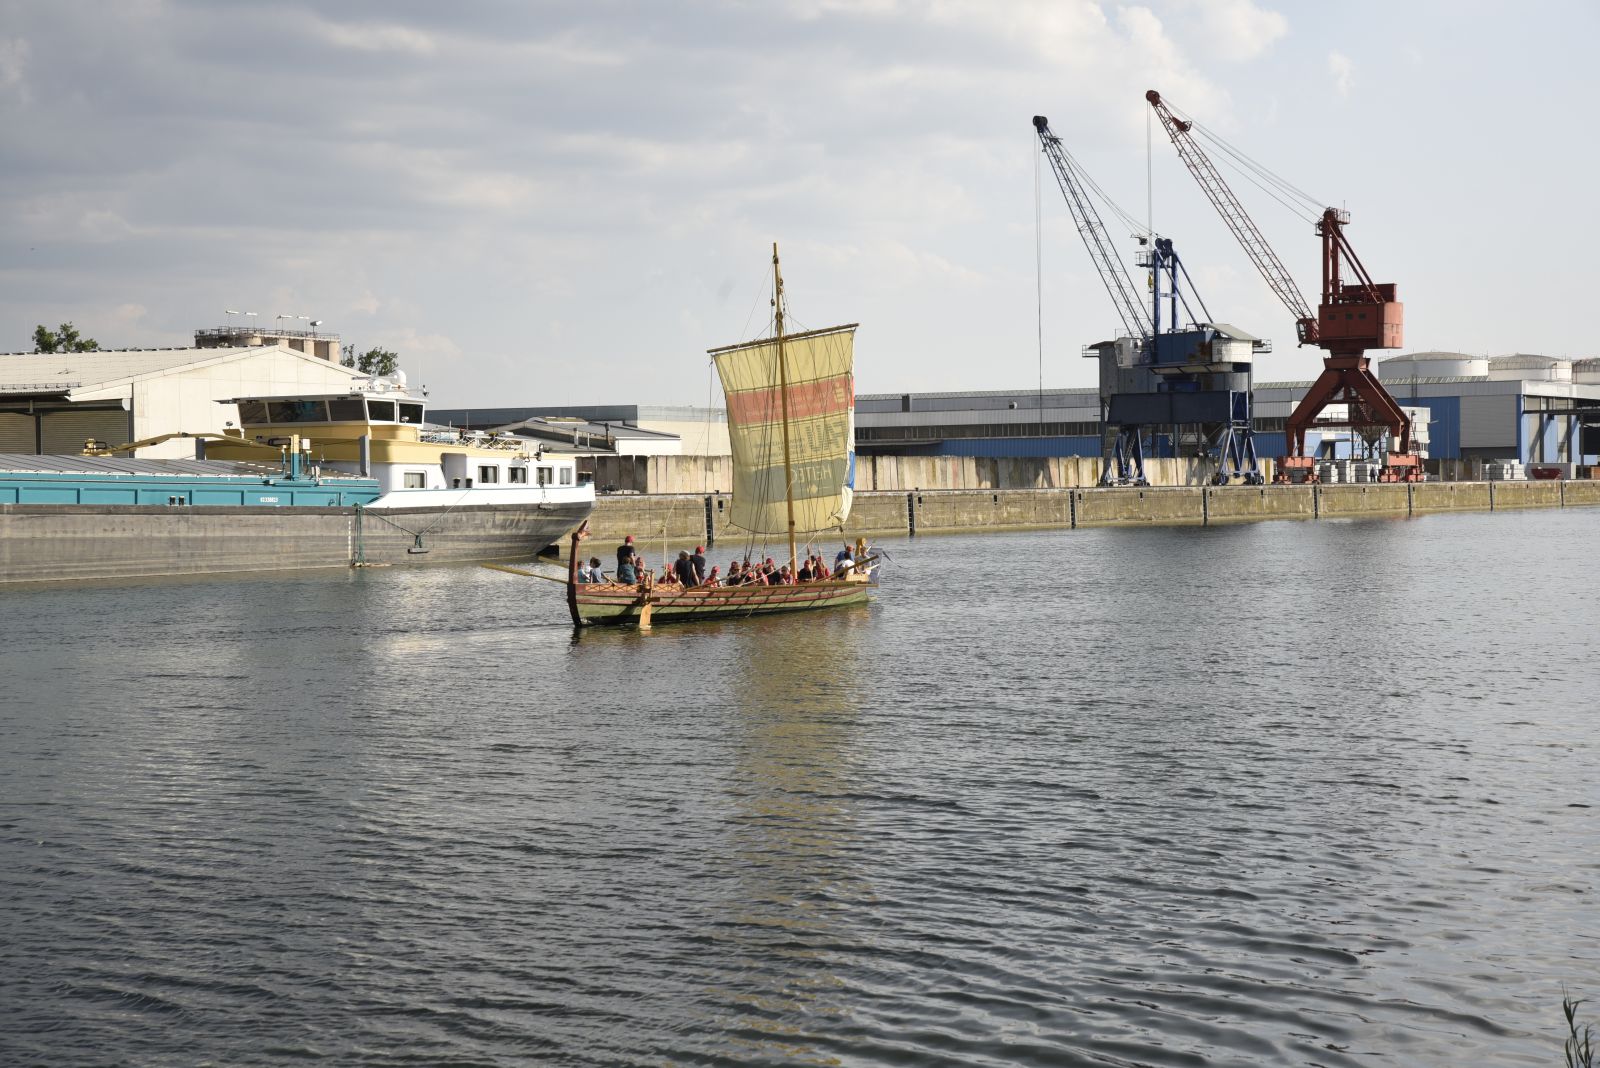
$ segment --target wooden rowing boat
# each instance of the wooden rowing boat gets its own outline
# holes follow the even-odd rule
[[[733,471],[732,504],[728,524],[755,534],[787,534],[789,575],[798,575],[797,533],[843,532],[855,491],[853,341],[856,324],[792,333],[785,332],[787,305],[776,243],[773,247],[773,330],[769,337],[709,350],[725,392]],[[876,588],[869,562],[861,561],[843,577],[785,585],[685,586],[655,581],[647,568],[638,584],[576,582],[585,527],[572,535],[567,586],[568,604],[574,625],[662,623],[748,617],[863,603]]]
[[[574,626],[601,625],[638,626],[646,630],[653,624],[741,618],[864,603],[877,586],[865,572],[843,578],[783,585],[700,586],[687,588],[678,584],[647,581],[636,584],[609,583],[580,583],[576,581],[578,562],[582,559],[581,542],[588,532],[582,528],[572,534],[567,587],[568,604]]]

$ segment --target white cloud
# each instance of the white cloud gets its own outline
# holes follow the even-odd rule
[[[436,42],[430,35],[410,27],[394,24],[369,24],[359,25],[333,21],[313,16],[310,21],[313,31],[326,42],[342,48],[367,52],[398,52],[416,55],[432,55],[436,50]]]
[[[31,51],[29,42],[22,38],[0,38],[0,91],[14,92],[21,101],[25,103],[30,99],[29,89],[25,79],[26,70]]]
[[[1209,40],[1208,54],[1221,56],[1234,61],[1244,61],[1256,58],[1288,33],[1288,20],[1277,12],[1262,9],[1250,0],[1197,0],[1200,26]]]
[[[1347,56],[1337,51],[1331,51],[1328,55],[1327,63],[1329,72],[1333,75],[1335,92],[1341,97],[1348,97],[1351,89],[1354,65],[1352,60]]]
[[[143,304],[133,303],[123,303],[114,308],[109,315],[109,319],[118,329],[123,337],[131,335],[133,328],[143,326],[148,314],[147,308]]]

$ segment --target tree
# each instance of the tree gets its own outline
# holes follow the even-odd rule
[[[357,370],[364,374],[386,376],[394,374],[398,367],[398,356],[395,352],[377,347],[373,347],[359,357],[356,363]]]
[[[60,324],[56,331],[51,331],[41,324],[34,330],[35,353],[60,353],[94,351],[99,349],[98,341],[91,338],[83,338],[70,321]]]
[[[356,367],[357,359],[354,343],[343,345],[340,361],[340,364],[345,367],[352,368]]]

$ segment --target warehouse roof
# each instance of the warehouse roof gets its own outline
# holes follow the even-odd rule
[[[255,346],[235,348],[175,348],[107,349],[68,353],[22,353],[0,354],[0,392],[37,392],[95,388],[161,374],[184,368],[217,364],[266,353],[289,354],[325,367],[338,368],[348,373],[352,379],[369,377],[323,359],[282,346]]]

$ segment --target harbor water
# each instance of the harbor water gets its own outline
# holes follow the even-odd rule
[[[1600,1003],[1600,801],[1594,560],[1600,508],[1228,526],[1061,531],[895,540],[876,603],[807,616],[573,635],[558,585],[462,566],[6,591],[0,598],[0,1064],[13,1065],[1560,1065],[1563,992]]]

